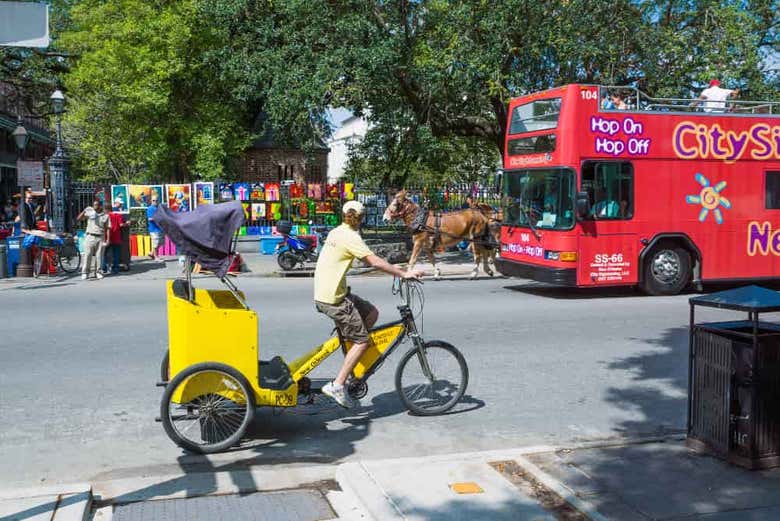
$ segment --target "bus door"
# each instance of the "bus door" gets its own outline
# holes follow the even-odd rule
[[[633,228],[631,221],[633,217],[635,200],[633,167],[630,162],[608,161],[587,161],[582,164],[581,189],[589,194],[591,210],[588,218],[580,222],[580,227],[577,284],[581,286],[596,285],[635,284],[638,280],[638,272],[637,235]]]

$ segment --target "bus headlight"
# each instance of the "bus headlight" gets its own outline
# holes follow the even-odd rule
[[[549,260],[565,262],[577,262],[577,256],[576,252],[562,252],[547,250],[545,253],[545,259]]]

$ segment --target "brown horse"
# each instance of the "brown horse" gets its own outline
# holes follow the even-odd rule
[[[483,239],[488,232],[489,220],[479,209],[472,208],[440,214],[429,211],[427,216],[418,218],[419,206],[409,199],[405,190],[401,190],[395,196],[387,208],[383,217],[384,221],[403,220],[412,233],[413,243],[413,249],[409,262],[409,269],[413,268],[423,248],[427,250],[434,269],[434,279],[440,278],[440,270],[435,266],[434,250],[450,248],[465,239],[472,241]],[[472,278],[476,277],[479,264],[475,264],[472,274]],[[485,258],[486,272],[493,274],[487,267],[487,258]],[[419,229],[412,229],[412,224],[419,224]]]
[[[484,272],[492,277],[494,274],[492,267],[495,267],[495,258],[498,252],[498,247],[500,243],[500,229],[503,218],[503,213],[501,209],[497,210],[490,205],[483,203],[477,203],[471,206],[480,211],[488,220],[488,229],[491,236],[472,241],[469,247],[474,256],[475,266],[482,264]],[[477,273],[476,268],[472,273],[472,278],[476,277]]]

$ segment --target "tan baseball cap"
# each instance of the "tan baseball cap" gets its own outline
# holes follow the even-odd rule
[[[342,208],[342,213],[346,214],[348,211],[352,210],[359,214],[364,214],[364,205],[357,201],[353,200],[346,202]]]

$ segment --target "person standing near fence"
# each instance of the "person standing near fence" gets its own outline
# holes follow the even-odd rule
[[[103,275],[100,271],[100,264],[103,257],[103,249],[108,239],[107,234],[109,217],[103,212],[103,206],[100,200],[95,199],[91,207],[87,207],[77,216],[77,220],[87,219],[87,223],[85,235],[85,260],[82,266],[82,272],[81,279],[86,280],[92,270],[92,263],[94,259],[94,272],[97,279],[102,279]]]
[[[119,259],[121,254],[122,234],[122,229],[130,225],[121,211],[123,201],[118,198],[114,201],[112,210],[108,216],[108,242],[105,253],[102,257],[102,273],[108,274],[107,263],[107,255],[110,253],[112,257],[112,265],[111,274],[119,274]]]
[[[154,215],[158,208],[158,195],[153,195],[151,199],[151,203],[147,208],[147,226],[151,239],[151,251],[149,255],[150,259],[156,260],[157,256],[157,251],[160,245],[162,245],[163,233],[160,227],[153,220]]]

